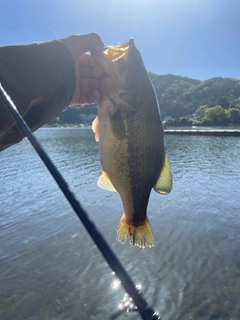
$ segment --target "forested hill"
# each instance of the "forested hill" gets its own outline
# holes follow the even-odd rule
[[[153,73],[149,73],[151,79],[155,88],[159,102],[162,118],[169,116],[179,122],[177,119],[187,116],[197,113],[197,120],[195,116],[189,118],[195,118],[198,124],[221,124],[236,123],[240,124],[240,107],[239,102],[231,103],[240,97],[240,80],[238,79],[217,77],[202,81],[170,74],[164,75],[157,75]],[[83,106],[80,105],[69,108],[64,112],[60,114],[58,118],[53,120],[48,124],[54,124],[58,125],[69,124],[91,123],[97,113],[97,105]]]
[[[153,73],[149,73],[151,79],[155,88],[158,98],[162,116],[167,116],[169,115],[175,118],[191,114],[197,111],[198,107],[205,105],[212,107],[216,106],[223,97],[227,100],[230,106],[232,101],[240,97],[240,80],[238,79],[217,77],[202,81],[170,74],[166,75],[157,75]]]

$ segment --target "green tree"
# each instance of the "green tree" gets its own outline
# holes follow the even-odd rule
[[[75,108],[67,108],[66,110],[59,115],[59,124],[66,124],[64,123],[71,124],[76,124],[80,123],[81,117],[80,119],[79,111]]]
[[[229,117],[232,124],[240,124],[240,110],[236,108],[230,108],[228,111]]]
[[[220,97],[217,102],[217,105],[221,106],[222,108],[227,110],[228,108],[229,110],[229,104],[228,100],[226,96],[222,96],[224,97]]]
[[[213,125],[225,125],[229,123],[229,120],[227,112],[220,106],[218,105],[212,108],[207,108],[205,111],[204,118],[205,120],[209,120],[211,121]]]
[[[200,120],[201,119],[204,117],[205,113],[208,108],[208,107],[209,106],[206,105],[198,107],[197,112],[197,116]]]

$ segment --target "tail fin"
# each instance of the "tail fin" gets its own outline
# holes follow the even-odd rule
[[[124,213],[122,217],[120,220],[117,231],[117,239],[118,241],[123,243],[128,239],[131,246],[137,246],[141,248],[150,247],[154,246],[154,238],[151,226],[149,221],[147,217],[146,218],[143,225],[137,226],[136,227],[129,224],[125,222],[124,217]]]

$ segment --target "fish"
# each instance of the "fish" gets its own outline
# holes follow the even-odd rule
[[[165,153],[163,127],[157,97],[153,86],[143,62],[140,52],[136,47],[134,42],[131,38],[127,43],[109,47],[104,52],[91,52],[92,56],[108,75],[112,78],[113,84],[111,90],[103,96],[98,106],[98,114],[91,127],[95,133],[95,139],[99,142],[100,160],[102,168],[102,173],[98,180],[97,185],[105,190],[119,193],[122,201],[124,211],[117,229],[117,240],[123,243],[128,240],[131,246],[136,246],[142,248],[154,246],[154,235],[147,214],[147,208],[152,188],[159,194],[168,194],[172,188],[172,175],[169,163]]]

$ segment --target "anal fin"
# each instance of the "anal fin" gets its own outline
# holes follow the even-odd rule
[[[108,191],[117,192],[112,183],[109,177],[106,172],[103,171],[101,175],[98,180],[97,185],[101,188]]]
[[[155,183],[154,190],[157,192],[161,194],[169,194],[172,188],[172,175],[169,163],[167,158],[165,154],[165,156],[163,166],[159,177],[156,184]]]

